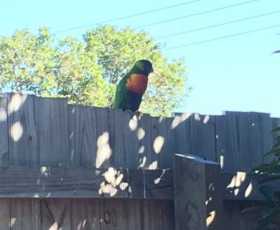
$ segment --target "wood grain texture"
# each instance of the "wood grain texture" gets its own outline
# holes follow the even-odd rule
[[[69,199],[43,199],[45,200],[41,200],[41,229],[44,230],[55,229],[53,230],[66,229],[71,229],[71,220],[70,218],[71,204]]]
[[[166,230],[173,230],[175,229],[174,224],[173,207],[173,203],[169,201],[164,201],[144,200],[142,204],[142,214],[143,218],[142,229],[147,230],[155,230],[159,229]]]
[[[238,134],[236,117],[234,113],[228,112],[223,116],[216,116],[216,151],[220,159],[219,160],[222,169],[226,172],[234,172],[238,170],[238,163],[237,159],[238,153]]]
[[[8,134],[8,113],[7,109],[8,103],[8,99],[7,95],[0,95],[0,165],[1,167],[6,166],[9,164],[9,155],[8,148],[9,150]]]
[[[171,165],[166,162],[169,158],[170,161],[172,159],[171,155],[168,154],[167,150],[167,144],[168,128],[166,124],[167,123],[165,118],[161,117],[153,117],[152,119],[151,117],[152,123],[152,132],[151,130],[152,136],[152,154],[151,159],[152,157],[152,162],[154,162],[155,166],[153,169],[166,168],[169,166],[170,169]]]
[[[95,167],[96,160],[97,142],[97,137],[96,128],[97,124],[96,118],[95,111],[92,107],[78,106],[68,105],[68,119],[69,125],[68,123],[69,130],[68,137],[69,135],[70,154],[70,158],[71,166],[84,167]]]
[[[272,128],[273,119],[270,116],[269,114],[261,114],[260,117],[261,128],[262,144],[262,151],[263,155],[264,155],[270,151],[272,147],[273,141],[272,130],[273,126]],[[270,162],[271,160],[270,158],[266,157],[263,156],[263,161],[266,162]]]
[[[96,133],[97,137],[96,144],[97,142],[96,160],[95,167],[98,168],[107,168],[111,166],[112,164],[112,135],[110,132],[110,127],[111,123],[109,121],[109,109],[107,108],[95,108],[96,120]]]
[[[37,131],[39,147],[40,159],[40,165],[65,167],[70,164],[70,158],[68,134],[68,119],[67,100],[63,99],[35,98],[35,115]]]
[[[190,139],[191,137],[190,143],[191,141],[191,154],[194,154],[204,158],[208,160],[217,161],[216,157],[215,144],[215,126],[214,119],[207,115],[204,115],[194,114],[191,118]]]
[[[10,229],[11,223],[11,215],[10,217],[11,209],[11,200],[9,199],[0,199],[0,229]]]
[[[40,219],[41,215],[40,208],[40,202],[39,200],[29,199],[11,199],[9,205],[10,203],[9,211],[10,209],[10,225],[11,229],[19,229],[23,230],[27,229],[34,230],[40,230],[41,228],[41,224]]]
[[[139,156],[138,168],[146,169],[157,168],[155,161],[153,165],[152,158],[152,122],[149,116],[145,114],[139,118],[139,126],[138,135],[137,133],[139,140],[139,148],[138,152]]]
[[[205,204],[207,193],[206,181],[205,174],[205,165],[198,161],[186,157],[182,155],[175,155],[174,164],[173,170],[174,170],[173,178],[174,186],[174,202],[175,224],[176,230],[191,229],[202,230],[206,230],[206,224],[207,212]]]
[[[101,218],[102,218],[102,229],[111,230],[129,230],[128,226],[129,220],[128,222],[129,216],[129,215],[127,207],[127,203],[120,200],[111,200],[109,203],[106,199],[103,202],[103,210]],[[137,217],[135,217],[135,220],[137,220]]]
[[[175,142],[175,152],[181,154],[190,154],[191,152],[191,142],[190,129],[191,119],[190,119],[192,114],[190,113],[185,113],[181,114],[176,114],[176,115],[172,120],[171,125],[171,129],[174,130]]]
[[[135,169],[139,167],[139,162],[140,158],[139,153],[139,147],[140,143],[138,135],[139,127],[139,116],[131,114],[132,113],[126,112],[125,112],[123,116],[124,122],[125,120],[124,125],[125,124],[123,128],[124,134],[123,136],[124,140],[124,146],[126,158],[126,167],[130,169]]]
[[[38,138],[35,121],[34,106],[34,96],[29,96],[21,94],[16,93],[14,94],[8,94],[8,118],[9,140],[9,155],[10,165],[22,166],[35,167],[39,165],[39,153]]]
[[[71,202],[71,230],[101,230],[101,205],[103,201],[102,200],[92,199],[72,199]]]
[[[147,199],[168,199],[172,200],[173,198],[173,177],[172,170],[168,169],[163,169],[165,170],[145,170],[144,173],[144,189],[145,195],[143,196]]]

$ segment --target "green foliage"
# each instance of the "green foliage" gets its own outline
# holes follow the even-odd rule
[[[275,185],[280,183],[280,127],[273,129],[273,133],[275,138],[275,142],[273,146],[271,151],[267,153],[266,157],[268,157],[271,159],[269,163],[264,163],[257,167],[253,170],[253,174],[257,181],[259,186],[259,190],[265,198],[266,202],[261,207],[261,215],[258,221],[259,225],[258,226],[258,230],[266,230],[271,229],[279,224],[280,220],[280,206],[279,185],[277,188]]]
[[[111,105],[114,97],[116,84],[138,59],[149,59],[153,62],[155,73],[150,77],[148,89],[146,93],[140,111],[156,115],[169,115],[179,103],[181,98],[185,95],[186,73],[186,69],[182,60],[168,61],[161,52],[159,47],[156,43],[147,33],[137,32],[129,28],[119,30],[111,26],[104,26],[92,30],[88,32],[83,36],[83,40],[79,40],[72,37],[68,37],[60,40],[54,39],[46,28],[40,29],[38,34],[34,34],[28,31],[18,31],[12,36],[0,38],[0,90],[25,91],[48,97],[56,97],[60,96],[69,98],[70,103],[79,103],[90,105],[106,107]]]

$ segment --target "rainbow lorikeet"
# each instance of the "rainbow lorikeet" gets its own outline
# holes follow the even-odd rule
[[[142,97],[146,90],[148,82],[148,78],[149,74],[153,71],[152,63],[147,60],[138,60],[134,65],[130,71],[124,76],[118,84],[116,89],[115,100],[113,106],[114,109],[131,110],[132,112],[136,112],[138,110],[142,100]]]

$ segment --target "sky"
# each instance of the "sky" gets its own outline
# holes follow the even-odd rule
[[[273,117],[280,117],[280,54],[271,54],[275,50],[280,49],[280,0],[152,0],[133,1],[125,0],[112,1],[106,0],[101,1],[87,0],[50,0],[46,1],[32,0],[1,0],[0,17],[0,36],[12,35],[16,30],[27,29],[36,32],[39,27],[47,26],[58,38],[69,35],[80,37],[88,30],[107,20],[112,24],[121,28],[126,26],[130,26],[138,31],[145,31],[151,34],[154,39],[161,44],[162,53],[170,60],[183,58],[187,67],[187,86],[193,88],[177,111],[182,112],[199,112],[205,114],[220,114],[226,111],[250,111],[271,113]],[[153,12],[121,20],[117,18],[133,15],[152,10]],[[175,35],[184,31],[185,34]]]

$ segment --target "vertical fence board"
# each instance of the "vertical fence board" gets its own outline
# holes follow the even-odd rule
[[[95,167],[96,153],[97,146],[96,145],[96,141],[97,137],[96,132],[96,123],[95,110],[89,107],[75,106],[69,105],[68,108],[69,132],[68,137],[69,135],[70,155],[70,161],[72,166]]]
[[[7,121],[8,115],[7,106],[8,100],[7,95],[0,95],[0,167],[7,166],[9,162],[8,141],[8,119]]]
[[[10,229],[11,220],[10,215],[10,207],[11,200],[9,199],[0,199],[0,229]]]
[[[9,94],[8,99],[8,112],[9,142],[9,146],[10,164],[20,166],[28,166],[30,167],[39,165],[39,160],[37,134],[35,125],[34,104],[34,96],[30,96],[16,93],[17,94]]]
[[[11,202],[11,229],[18,230],[25,230],[29,229],[31,230],[36,228],[34,227],[38,224],[36,223],[34,223],[34,218],[32,210],[32,200],[28,199],[12,199]]]
[[[217,129],[215,133],[221,137],[223,134],[225,138],[224,141],[225,151],[224,162],[225,162],[229,163],[224,167],[225,171],[234,172],[239,169],[238,168],[238,150],[239,152],[238,145],[238,130],[236,117],[235,113],[229,112],[227,112],[224,118],[225,118],[224,123],[225,121],[225,128],[222,133],[217,133],[218,131]],[[218,139],[219,142],[223,139]]]
[[[139,128],[141,131],[141,132],[138,130],[139,133],[137,134],[139,139],[139,151],[138,149],[139,157],[139,161],[138,168],[149,168],[153,167],[152,162],[152,139],[151,141],[152,135],[151,129],[152,127],[152,123],[150,117],[147,115],[145,114],[140,118],[139,123]]]
[[[159,137],[163,138],[165,137],[160,136],[160,127],[159,118],[157,117],[153,117],[149,118],[151,119],[151,169],[158,169],[160,166],[160,155],[162,150],[159,145],[161,144],[160,141],[156,141],[161,139],[159,139]]]
[[[216,116],[216,151],[217,153],[220,157],[220,164],[222,169],[226,172],[232,172],[236,171],[237,168],[236,161],[238,149],[237,140],[237,128],[236,121],[235,117],[233,113],[227,112],[226,115],[222,116]]]
[[[143,222],[143,230],[159,230],[157,229],[166,230],[173,230],[175,229],[174,224],[174,219],[173,214],[174,216],[173,210],[173,206],[172,202],[165,201],[145,200],[142,202],[143,208],[142,214],[143,216],[142,218]]]
[[[153,207],[154,207],[154,211],[156,214],[157,210],[159,210],[158,217],[158,219],[153,220],[157,223],[158,221],[158,224],[156,228],[154,229],[171,230],[175,230],[174,210],[174,206],[173,201],[156,201]]]
[[[124,112],[121,110],[114,110],[110,111],[110,123],[111,133],[112,153],[112,165],[115,167],[120,167],[124,165],[125,163],[124,141],[124,136],[123,132],[124,128],[124,123],[123,118]]]
[[[75,199],[71,200],[71,230],[100,230],[100,201],[95,199]]]
[[[191,127],[190,131],[191,141],[191,154],[194,154],[209,160],[216,161],[215,140],[215,126],[213,121],[214,119],[207,115],[208,116],[204,116],[197,114],[195,114],[191,119]]]
[[[263,156],[271,150],[273,141],[272,132],[272,120],[269,114],[261,114],[260,117],[261,128],[262,144],[263,149],[262,150]],[[271,160],[267,157],[263,157],[263,159],[266,163],[267,162]]]
[[[264,138],[262,132],[261,113],[235,113],[238,125],[238,139],[239,149],[237,157],[238,170],[248,171],[263,162]]]
[[[190,130],[190,126],[191,120],[190,118],[192,114],[190,113],[184,113],[182,114],[177,114],[173,119],[171,125],[171,129],[175,130],[174,131],[175,140],[176,152],[176,153],[185,154],[190,154],[191,149]]]
[[[238,151],[236,152],[236,156],[237,158],[235,160],[237,165],[237,169],[241,171],[248,171],[251,167],[249,166],[251,166],[250,145],[249,117],[249,113],[244,113],[234,112],[237,121],[238,133]]]
[[[64,229],[71,229],[70,208],[70,200],[68,199],[44,199],[42,200],[41,201],[41,229],[44,230],[55,229],[53,230]]]
[[[136,131],[138,127],[138,118],[129,112],[120,110],[115,110],[110,113],[116,114],[113,116],[113,122],[114,128],[113,133],[113,144],[112,142],[113,150],[113,163],[115,167],[137,168],[138,143],[137,137],[136,135]]]
[[[155,148],[158,149],[159,153],[158,153],[160,157],[160,161],[159,168],[170,168],[172,167],[171,163],[173,158],[172,153],[174,152],[170,149],[168,148],[169,126],[168,128],[169,123],[167,118],[160,117],[162,118],[159,118],[159,135],[154,143]]]
[[[69,164],[69,155],[68,128],[68,120],[67,101],[63,99],[36,98],[35,103],[35,109],[36,119],[38,130],[38,135],[40,154],[40,165],[57,166],[64,166]]]
[[[152,120],[152,161],[154,162],[158,162],[156,168],[170,168],[171,166],[170,161],[172,161],[172,149],[170,153],[168,150],[169,150],[167,145],[168,143],[169,128],[168,126],[170,125],[167,118],[159,117],[153,117]]]
[[[249,134],[249,143],[250,147],[249,152],[251,157],[249,162],[247,163],[250,167],[250,169],[257,166],[262,163],[264,162],[264,154],[268,152],[270,148],[272,143],[271,126],[272,122],[269,114],[259,113],[250,113],[249,128],[250,133]]]
[[[134,169],[138,168],[139,164],[139,141],[138,137],[139,121],[139,117],[135,115],[134,116],[130,115],[132,114],[126,113],[124,117],[125,121],[124,134],[124,138],[125,142],[124,145],[125,149],[126,161],[127,168]]]
[[[126,201],[125,201],[127,216],[127,229],[130,230],[130,229],[137,230],[143,230],[142,224],[141,213],[141,209],[142,201],[140,200],[128,200]]]
[[[230,169],[231,161],[230,157],[232,157],[232,155],[229,155],[227,151],[226,144],[226,139],[225,135],[226,131],[226,120],[224,115],[216,115],[215,118],[215,142],[216,148],[217,162],[219,162],[221,169],[225,171],[229,171]]]
[[[263,144],[262,132],[261,121],[260,117],[261,115],[257,113],[250,113],[249,116],[249,148],[250,160],[247,165],[248,166],[248,170],[250,170],[260,164],[263,163],[263,154],[264,156],[263,149],[264,149]]]
[[[165,122],[166,130],[165,149],[164,155],[162,155],[161,162],[161,168],[172,168],[173,157],[176,152],[175,137],[175,133],[171,126],[173,119],[171,118],[166,118],[164,124]]]
[[[183,157],[183,155],[175,155],[173,165],[174,165],[173,170],[174,195],[175,213],[176,230],[191,229],[202,230],[206,230],[206,216],[207,216],[205,203],[207,191],[206,184],[205,169],[205,165],[198,160],[194,160],[188,157]],[[190,218],[186,218],[187,215]]]
[[[126,206],[126,202],[125,202],[121,200],[114,199],[110,200],[104,200],[103,205],[102,220],[103,218],[102,225],[102,229],[107,230],[129,230],[128,228],[128,224],[129,214]]]
[[[112,136],[110,132],[109,112],[108,108],[97,108],[95,109],[96,117],[96,124],[97,146],[96,167],[99,168],[107,168],[111,166],[112,160],[112,140]]]

